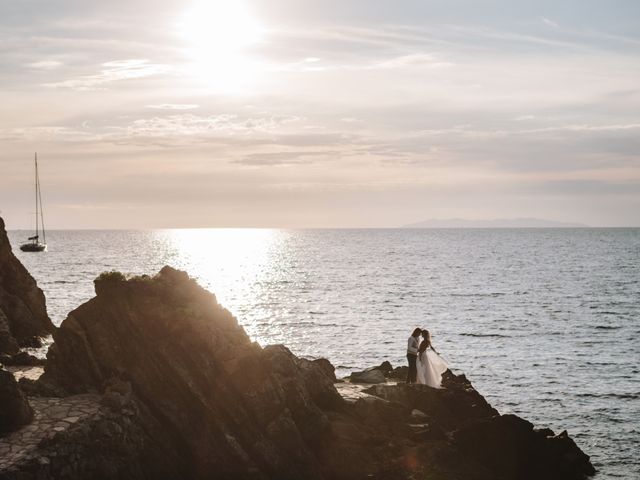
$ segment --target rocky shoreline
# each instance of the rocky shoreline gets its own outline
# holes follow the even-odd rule
[[[515,415],[499,415],[463,375],[445,374],[444,389],[398,383],[405,373],[402,367],[395,369],[387,362],[339,382],[329,361],[298,358],[282,345],[262,347],[251,341],[232,314],[185,273],[165,266],[157,275],[128,278],[114,271],[95,279],[96,296],[71,312],[54,334],[44,367],[9,367],[0,371],[0,479],[320,479],[552,479],[583,479],[595,473],[589,459],[565,432],[556,435],[550,429],[539,429]]]
[[[37,285],[35,280],[13,253],[5,228],[4,220],[0,217],[0,362],[4,364],[29,362],[28,357],[19,349],[25,347],[41,347],[40,338],[53,333],[55,327],[47,315],[45,299],[43,292]],[[18,356],[14,362],[13,356]]]

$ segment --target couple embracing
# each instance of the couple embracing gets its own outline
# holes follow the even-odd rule
[[[441,388],[442,376],[444,372],[448,369],[448,365],[439,355],[431,343],[431,337],[429,331],[425,329],[416,328],[408,340],[407,357],[409,365],[409,369],[406,383],[413,384],[417,383],[427,385],[434,388]],[[419,340],[422,335],[422,341]]]

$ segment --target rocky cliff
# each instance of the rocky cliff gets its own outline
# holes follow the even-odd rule
[[[53,332],[54,328],[47,314],[44,295],[41,289],[37,286],[36,282],[26,269],[13,253],[5,229],[4,221],[0,217],[0,354],[7,354],[12,355],[18,352],[19,347],[40,346],[40,338]]]
[[[333,387],[333,380],[319,364],[296,358],[286,348],[278,346],[262,348],[251,341],[232,315],[218,304],[214,296],[200,287],[184,273],[165,267],[156,277],[137,277],[127,281],[117,273],[105,274],[96,281],[96,297],[70,313],[54,336],[55,343],[50,349],[43,381],[61,386],[69,392],[102,391],[106,382],[116,378],[131,385],[135,402],[149,411],[154,424],[160,424],[165,435],[149,439],[143,449],[146,453],[162,450],[175,457],[175,468],[180,474],[179,478],[209,478],[213,472],[223,478],[321,478],[321,468],[310,447],[320,441],[329,429],[329,422],[321,408],[339,404],[342,400]]]
[[[72,312],[55,333],[44,374],[38,382],[21,382],[24,388],[46,405],[65,403],[64,411],[95,397],[84,416],[76,415],[60,424],[60,431],[38,441],[36,448],[0,468],[0,478],[13,479],[209,479],[469,479],[474,480],[581,479],[593,472],[588,459],[566,435],[538,429],[518,417],[499,415],[463,376],[447,375],[444,391],[427,387],[385,384],[361,387],[345,382],[338,387],[358,388],[356,396],[340,395],[331,364],[325,360],[310,361],[298,358],[282,346],[261,347],[251,341],[231,314],[184,273],[165,266],[156,277],[125,278],[119,273],[104,274],[96,280],[96,297]],[[51,396],[62,394],[69,396],[56,400]],[[36,407],[36,418],[44,417]]]

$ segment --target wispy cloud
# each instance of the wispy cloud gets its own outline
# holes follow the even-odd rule
[[[632,123],[630,124],[620,124],[600,125],[578,124],[554,126],[547,127],[536,129],[518,131],[517,133],[531,133],[548,132],[559,131],[582,132],[602,132],[623,131],[640,129],[640,123]]]
[[[59,61],[55,60],[43,60],[35,62],[29,63],[26,65],[31,68],[48,70],[57,68],[63,65],[63,63]]]
[[[414,53],[412,54],[404,55],[377,63],[374,67],[381,68],[392,68],[415,67],[440,68],[450,67],[454,65],[452,62],[438,60],[435,55],[426,53]]]
[[[130,59],[124,60],[107,62],[103,64],[100,73],[89,75],[85,75],[53,83],[46,83],[45,86],[53,88],[59,88],[77,90],[93,90],[101,88],[105,84],[123,80],[138,79],[166,73],[171,71],[171,67],[167,65],[150,63],[147,59]]]
[[[255,153],[247,155],[233,162],[236,163],[251,166],[269,166],[282,165],[305,164],[315,163],[319,161],[336,160],[342,156],[342,152],[335,150],[327,150],[323,151],[280,151],[265,153]]]
[[[541,21],[546,25],[553,28],[559,28],[559,24],[545,17],[541,17]]]
[[[168,141],[174,140],[181,144],[185,142],[185,137],[214,138],[218,139],[222,136],[248,136],[258,134],[269,134],[275,132],[284,125],[300,119],[294,116],[281,116],[271,115],[251,117],[246,117],[233,114],[222,114],[205,116],[186,113],[136,119],[124,127],[114,127],[111,136],[121,140],[128,140],[147,138],[159,138]]]
[[[13,128],[0,129],[0,139],[4,141],[47,142],[71,142],[96,141],[99,137],[92,133],[71,127],[61,126],[39,126],[35,127]]]
[[[164,103],[166,104],[159,104],[147,105],[147,108],[162,110],[188,110],[197,109],[199,105],[193,104],[170,104]]]

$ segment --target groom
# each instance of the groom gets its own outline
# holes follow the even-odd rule
[[[417,372],[417,368],[416,364],[417,360],[419,345],[419,338],[421,334],[422,330],[420,328],[416,328],[408,339],[407,356],[409,367],[407,378],[407,384],[412,384],[416,383]]]

